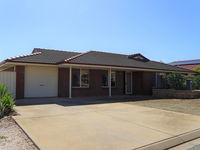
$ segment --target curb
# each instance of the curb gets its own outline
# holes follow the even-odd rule
[[[165,139],[157,142],[153,143],[140,147],[139,147],[133,150],[164,150],[169,149],[182,144],[196,139],[199,138],[200,138],[200,128],[198,129],[197,129],[181,134]]]
[[[31,138],[24,130],[17,122],[13,117],[12,118],[17,125],[23,132],[30,140],[33,144],[38,150],[41,150]]]

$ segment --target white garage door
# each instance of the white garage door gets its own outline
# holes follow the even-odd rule
[[[58,68],[54,67],[46,67],[30,66],[26,66],[25,69],[25,97],[56,97],[58,92]]]
[[[9,92],[12,92],[13,94],[13,98],[15,98],[16,92],[16,73],[14,72],[0,72],[0,83],[1,83],[5,84],[8,89],[9,87]]]

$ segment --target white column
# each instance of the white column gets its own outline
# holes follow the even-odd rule
[[[109,92],[109,96],[111,97],[112,96],[112,92],[111,81],[111,67],[108,72],[108,78]]]
[[[69,98],[72,98],[72,67],[70,65],[69,72]]]

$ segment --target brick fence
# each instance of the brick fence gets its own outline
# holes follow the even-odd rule
[[[182,90],[166,89],[153,89],[153,96],[161,98],[178,98],[185,99],[196,98],[200,98],[200,90]]]

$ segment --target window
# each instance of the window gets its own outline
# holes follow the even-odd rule
[[[108,87],[109,78],[108,77],[108,71],[103,71],[102,76],[102,86],[104,87]],[[116,72],[112,71],[111,74],[111,87],[115,87],[116,85]]]
[[[116,72],[111,72],[111,86],[114,87],[116,86]]]
[[[72,87],[80,87],[80,69],[72,69]]]
[[[72,69],[72,87],[89,87],[89,70],[81,69]]]
[[[87,70],[81,70],[81,87],[89,87],[89,71]]]
[[[103,71],[102,76],[102,85],[103,87],[107,87],[108,85],[108,71]]]

